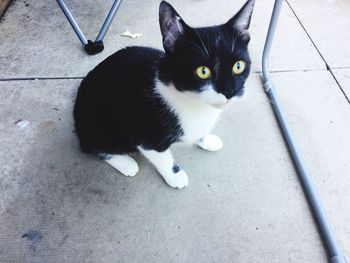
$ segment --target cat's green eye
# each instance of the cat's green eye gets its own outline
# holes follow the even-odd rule
[[[233,74],[238,75],[242,73],[244,71],[245,67],[245,62],[242,60],[237,61],[233,66],[232,69]]]
[[[196,71],[197,76],[202,79],[207,79],[211,76],[211,72],[209,68],[205,66],[201,66],[197,68]]]

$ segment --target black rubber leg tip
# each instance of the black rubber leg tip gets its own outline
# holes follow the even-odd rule
[[[100,41],[94,42],[90,40],[88,40],[88,43],[84,45],[84,48],[86,52],[90,55],[93,55],[101,52],[102,50],[103,52],[104,46],[103,41]]]

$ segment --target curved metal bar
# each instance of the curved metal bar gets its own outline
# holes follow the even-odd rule
[[[281,9],[283,0],[275,0],[274,6],[266,39],[262,60],[263,78],[263,82],[264,88],[270,98],[273,109],[276,114],[277,120],[278,122],[298,172],[301,183],[305,192],[315,219],[322,237],[325,243],[330,259],[330,263],[347,263],[337,242],[329,222],[326,216],[311,179],[307,171],[295,140],[292,134],[283,111],[281,105],[270,77],[269,66],[269,56]]]

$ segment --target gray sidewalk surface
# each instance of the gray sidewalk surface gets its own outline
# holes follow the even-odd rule
[[[327,262],[327,257],[299,182],[260,79],[262,49],[273,4],[273,0],[257,0],[251,26],[252,39],[250,49],[254,69],[246,85],[246,95],[230,104],[217,124],[214,132],[224,140],[224,148],[216,153],[205,152],[197,147],[177,145],[172,148],[175,157],[189,175],[190,183],[186,189],[174,190],[166,185],[153,167],[142,156],[134,155],[140,166],[140,173],[134,178],[123,177],[109,165],[80,152],[72,121],[72,109],[77,89],[82,77],[103,59],[119,49],[129,45],[143,45],[161,48],[161,38],[158,23],[158,1],[124,0],[105,38],[105,50],[100,54],[91,57],[84,53],[78,40],[55,1],[15,0],[0,22],[0,262],[250,262],[287,262],[310,263]],[[316,187],[345,255],[350,258],[350,33],[350,5],[349,1],[308,0],[289,0],[284,3],[271,58],[272,76],[294,133]],[[225,22],[238,10],[244,1],[240,0],[201,1],[169,0],[188,24],[195,26],[213,25]],[[67,1],[67,3],[88,38],[95,37],[113,1]],[[143,33],[142,38],[130,39],[119,35],[126,30]]]

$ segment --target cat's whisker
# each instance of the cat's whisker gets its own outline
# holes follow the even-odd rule
[[[231,49],[233,53],[234,51],[235,45],[237,37],[237,35],[234,37],[233,38],[232,46]]]
[[[206,55],[204,50],[196,44],[195,43],[191,41],[186,38],[183,38],[184,41],[192,45],[197,49],[194,50],[199,51],[200,54],[202,54]]]
[[[264,104],[272,102],[272,100],[270,98],[266,97],[267,98],[259,97],[255,97],[251,98],[245,98],[251,102],[255,103]]]
[[[203,46],[203,47],[205,50],[208,57],[210,57],[209,53],[203,41],[200,36],[196,30],[194,30],[194,31],[201,42]]]

